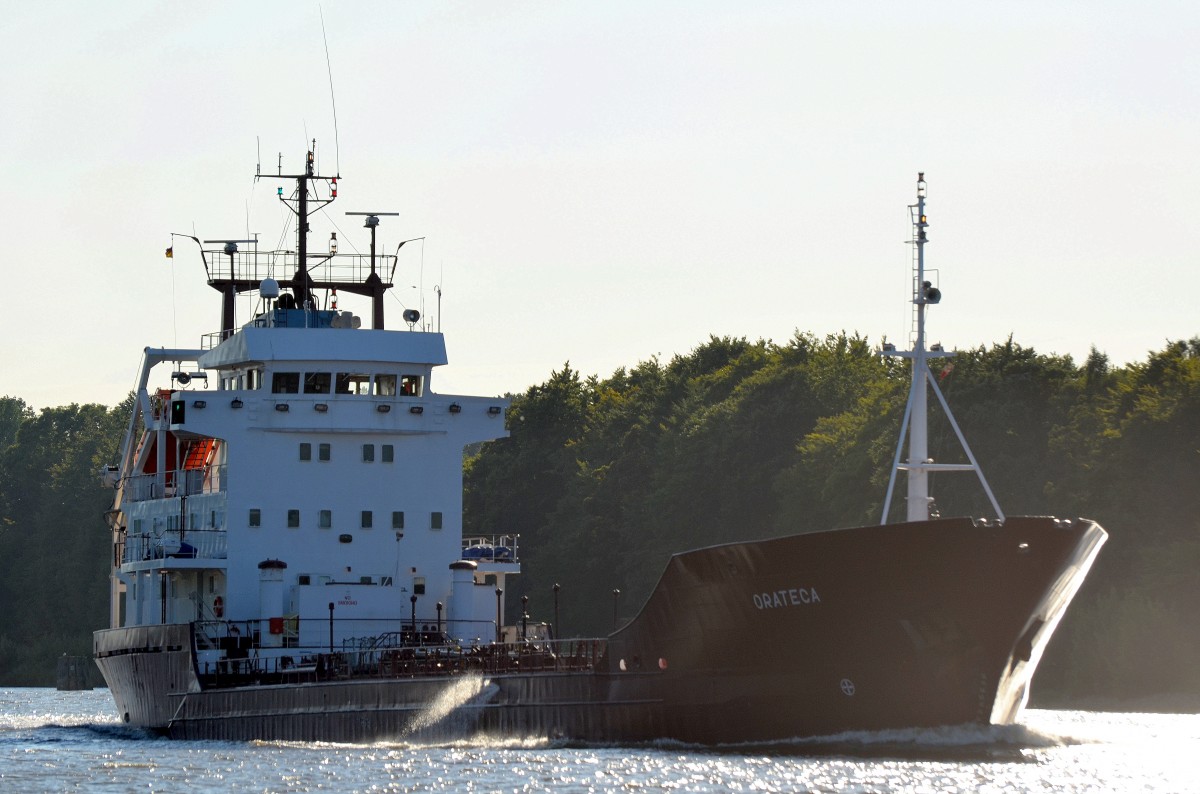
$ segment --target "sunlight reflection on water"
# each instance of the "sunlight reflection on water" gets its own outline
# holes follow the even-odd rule
[[[48,689],[0,689],[0,789],[7,791],[252,791],[558,791],[661,790],[687,792],[882,792],[886,793],[1052,791],[1074,793],[1129,790],[1177,792],[1200,790],[1192,756],[1200,745],[1200,716],[1031,710],[1018,726],[857,733],[771,745],[703,749],[668,743],[635,747],[561,746],[538,740],[456,742],[431,745],[398,743],[367,745],[285,743],[173,742],[119,725],[107,691],[59,692]]]

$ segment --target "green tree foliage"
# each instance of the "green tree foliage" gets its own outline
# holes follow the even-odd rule
[[[819,338],[799,333],[785,345],[717,337],[665,365],[654,358],[604,379],[584,379],[567,367],[513,400],[509,438],[486,446],[470,461],[468,530],[522,532],[523,575],[517,586],[530,596],[530,610],[546,617],[552,608],[552,584],[559,582],[565,633],[606,633],[613,625],[613,588],[620,588],[620,618],[633,616],[672,552],[718,543],[878,522],[910,380],[907,361],[879,357],[863,338],[843,334]],[[1200,340],[1172,343],[1143,363],[1116,369],[1095,349],[1080,367],[1070,357],[1040,354],[1011,340],[932,362],[932,372],[1006,513],[1080,515],[1101,520],[1112,539],[1046,656],[1038,687],[1058,696],[1134,697],[1167,688],[1199,692],[1200,630],[1192,617],[1200,607],[1200,489],[1193,486],[1200,474]],[[993,509],[971,474],[947,473],[932,478],[935,505],[942,515],[991,515]],[[940,462],[964,462],[967,455],[931,393],[930,455]],[[903,516],[903,479],[892,504],[892,521]],[[1153,665],[1143,658],[1159,637]]]
[[[0,431],[6,430],[9,417],[17,417],[19,425],[0,451],[0,603],[4,617],[0,621],[0,676],[6,685],[45,684],[54,677],[54,658],[62,654],[90,655],[90,633],[107,624],[108,603],[107,564],[111,556],[109,535],[102,517],[111,497],[98,487],[97,470],[114,459],[124,412],[97,405],[72,405],[31,413],[20,400],[0,398]]]

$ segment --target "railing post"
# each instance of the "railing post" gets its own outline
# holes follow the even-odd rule
[[[500,643],[502,639],[502,625],[501,602],[503,591],[501,588],[497,587],[495,591],[496,599],[496,642]]]
[[[555,640],[559,640],[561,636],[559,612],[559,597],[560,585],[556,582],[552,587],[554,598],[554,615],[553,636]]]

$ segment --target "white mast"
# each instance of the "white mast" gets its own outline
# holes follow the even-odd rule
[[[898,470],[905,470],[908,476],[907,521],[924,521],[930,518],[929,473],[933,471],[975,471],[1000,521],[1005,518],[938,385],[929,368],[928,359],[953,357],[955,352],[942,350],[940,345],[934,345],[932,350],[925,350],[925,313],[927,305],[940,303],[941,291],[925,278],[924,247],[927,241],[926,230],[928,224],[925,212],[926,184],[922,171],[917,181],[917,204],[909,206],[914,232],[913,302],[916,328],[911,351],[896,351],[893,345],[885,345],[881,354],[911,359],[911,384],[880,523],[886,524]],[[968,459],[969,464],[937,464],[928,456],[927,385],[932,387]],[[906,461],[900,461],[906,430],[909,442],[909,455]]]

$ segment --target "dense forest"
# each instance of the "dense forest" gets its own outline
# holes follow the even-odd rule
[[[560,584],[560,616],[566,634],[606,634],[617,612],[623,620],[636,613],[671,553],[696,546],[879,522],[908,383],[907,361],[879,357],[865,338],[843,334],[820,338],[799,332],[785,344],[718,337],[665,363],[654,358],[602,378],[583,376],[567,365],[514,399],[507,419],[511,436],[472,451],[466,461],[465,521],[467,533],[519,532],[523,573],[518,584],[536,618],[553,614],[553,585]],[[1046,702],[1103,702],[1166,693],[1200,694],[1200,463],[1200,339],[1170,343],[1141,362],[1115,368],[1096,350],[1082,363],[1022,347],[1011,341],[964,352],[937,371],[942,389],[1006,513],[1094,517],[1111,537],[1038,670],[1034,695]],[[128,406],[73,405],[34,412],[19,399],[0,397],[0,685],[44,685],[53,680],[55,656],[90,653],[90,631],[106,624],[109,539],[102,517],[111,493],[101,490],[96,470],[115,460]],[[992,510],[972,475],[940,474],[932,482],[940,515],[990,515]],[[951,427],[936,413],[931,423],[930,454],[941,463],[965,459]],[[901,495],[896,495],[892,520],[903,514]]]
[[[908,363],[878,356],[863,337],[797,335],[785,344],[718,337],[667,363],[651,359],[602,380],[563,368],[512,401],[509,438],[487,444],[469,463],[465,509],[468,530],[521,532],[522,582],[533,612],[550,615],[557,582],[564,631],[589,634],[611,631],[615,606],[623,619],[636,613],[672,552],[717,543],[879,522],[909,382]],[[1171,343],[1142,363],[1115,368],[1096,350],[1079,366],[1070,357],[1039,354],[1010,341],[960,353],[949,368],[938,362],[940,385],[1006,513],[1093,517],[1109,530],[1110,539],[1039,667],[1033,694],[1044,702],[1110,702],[1167,692],[1200,695],[1200,431],[1200,339]],[[935,507],[941,515],[992,515],[986,496],[971,474],[934,474]],[[965,461],[952,427],[936,414],[930,424],[930,454],[941,463]],[[905,513],[898,488],[892,521]]]

